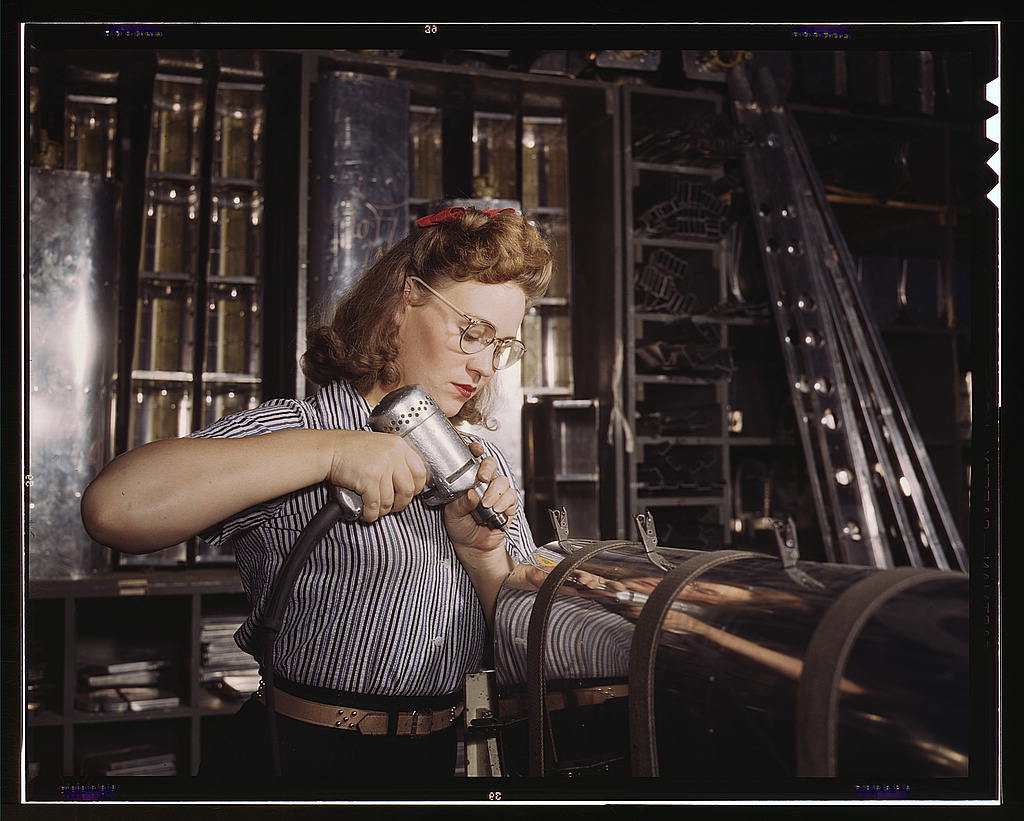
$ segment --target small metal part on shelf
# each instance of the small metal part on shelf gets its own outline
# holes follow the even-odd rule
[[[698,343],[672,343],[660,340],[638,343],[636,350],[638,368],[643,372],[650,373],[680,374],[695,373],[729,376],[735,370],[731,351],[718,345]]]
[[[660,128],[642,135],[633,141],[633,156],[636,161],[659,163],[700,164],[719,163],[736,157],[752,140],[752,132],[743,125],[734,125],[720,115],[710,117],[695,117],[688,120],[684,126],[669,128]]]
[[[683,290],[685,279],[687,263],[685,259],[664,248],[657,248],[650,256],[636,278],[635,285],[638,295],[639,309],[645,311],[654,311],[682,315],[690,313],[696,304],[696,296]]]
[[[637,217],[639,231],[652,236],[695,236],[712,239],[720,238],[725,230],[725,216],[728,206],[724,200],[710,191],[704,184],[677,178],[673,180],[671,197],[650,206]]]

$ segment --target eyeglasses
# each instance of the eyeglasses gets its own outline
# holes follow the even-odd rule
[[[508,368],[520,360],[527,350],[523,342],[514,337],[496,338],[496,328],[488,321],[466,314],[438,292],[418,277],[410,276],[407,278],[416,282],[465,319],[468,324],[461,332],[460,347],[465,354],[475,354],[493,344],[495,346],[492,360],[495,371]]]

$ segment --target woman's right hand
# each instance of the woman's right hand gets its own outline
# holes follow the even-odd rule
[[[338,486],[350,489],[362,497],[362,521],[371,522],[386,514],[402,511],[425,486],[428,476],[426,467],[421,457],[402,437],[393,434],[362,431],[333,431],[336,435],[327,480]]]

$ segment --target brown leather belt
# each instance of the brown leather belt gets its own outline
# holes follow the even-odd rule
[[[613,699],[628,696],[628,685],[603,685],[564,691],[550,691],[546,693],[546,704],[549,711],[561,710],[568,707],[597,705]],[[507,720],[519,716],[525,716],[528,712],[528,700],[525,696],[499,699],[499,710],[501,717]]]
[[[389,713],[315,702],[292,695],[275,688],[274,697],[276,712],[294,719],[321,726],[345,730],[355,730],[368,735],[389,735]],[[395,735],[418,737],[450,728],[461,714],[465,706],[461,705],[454,707],[436,710],[417,710],[398,713]],[[267,703],[262,688],[255,694],[260,703]]]

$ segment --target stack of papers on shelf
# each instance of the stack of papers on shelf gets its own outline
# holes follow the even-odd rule
[[[200,634],[201,650],[200,682],[216,685],[222,695],[231,695],[230,690],[237,690],[244,695],[255,691],[256,685],[248,690],[248,681],[243,680],[255,677],[258,686],[258,665],[253,657],[238,647],[234,640],[234,635],[245,619],[245,614],[229,614],[225,615],[207,615],[202,618]],[[241,685],[241,691],[231,685],[221,686],[229,678],[235,679],[235,684]]]
[[[77,708],[89,712],[123,712],[179,706],[181,698],[163,687],[172,668],[171,656],[164,647],[143,645],[108,637],[85,636],[80,639],[78,647],[78,682],[75,702]]]
[[[134,775],[143,776],[177,775],[176,756],[174,752],[163,750],[154,745],[130,745],[121,747],[90,751],[82,755],[79,760],[81,775],[100,775],[110,777],[130,776]]]
[[[101,667],[93,666],[80,668],[80,684],[90,688],[107,687],[154,685],[161,681],[162,671],[170,667],[170,661],[127,663],[120,665],[110,665]],[[111,671],[110,667],[124,668]]]
[[[105,688],[77,693],[75,702],[76,708],[88,712],[112,712],[119,713],[171,708],[180,706],[181,701],[179,696],[168,690],[151,687],[121,687],[117,688]]]

